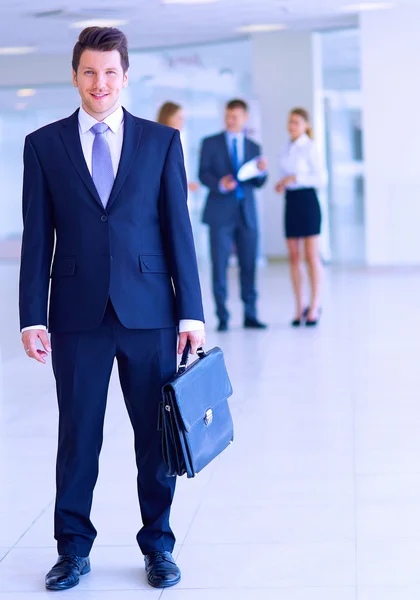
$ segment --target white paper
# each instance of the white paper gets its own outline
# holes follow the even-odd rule
[[[261,157],[257,157],[243,164],[240,168],[237,175],[237,180],[243,182],[252,179],[261,175],[262,173],[258,168],[257,164]]]

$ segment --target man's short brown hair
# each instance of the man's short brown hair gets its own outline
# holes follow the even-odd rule
[[[124,33],[118,29],[110,27],[95,27],[85,28],[80,34],[78,40],[73,50],[72,66],[73,70],[77,73],[82,53],[86,50],[102,51],[103,52],[118,50],[121,57],[121,63],[124,73],[128,70],[129,66],[128,47],[127,39]]]
[[[238,108],[242,109],[246,112],[248,112],[248,107],[247,103],[243,100],[239,99],[233,99],[226,104],[226,109],[229,110],[236,109]]]

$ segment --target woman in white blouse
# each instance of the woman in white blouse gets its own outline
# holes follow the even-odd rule
[[[326,185],[326,172],[323,166],[312,138],[309,113],[304,108],[295,108],[289,113],[288,129],[291,139],[281,153],[280,162],[281,178],[275,188],[278,193],[285,193],[285,228],[291,268],[291,277],[296,300],[296,314],[291,326],[299,326],[305,321],[306,326],[314,326],[318,323],[321,311],[320,302],[320,288],[322,269],[319,248],[319,238],[321,226],[321,211],[315,188]],[[302,245],[308,267],[311,290],[311,300],[308,308],[303,307],[302,270]]]

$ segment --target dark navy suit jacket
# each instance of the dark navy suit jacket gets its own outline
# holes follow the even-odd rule
[[[214,227],[218,227],[230,224],[236,220],[238,215],[238,201],[234,192],[226,193],[219,192],[219,183],[221,178],[227,175],[234,174],[234,169],[227,145],[225,132],[209,137],[203,140],[201,152],[199,175],[200,181],[210,189],[203,215],[203,222]],[[257,218],[254,194],[254,188],[263,186],[267,177],[259,177],[245,182],[241,184],[244,192],[244,197],[242,201],[242,213],[248,228],[257,229]],[[245,136],[244,141],[244,163],[261,155],[261,147]]]
[[[123,147],[118,171],[107,207],[103,208],[84,158],[79,135],[78,114],[77,110],[72,116],[42,128],[26,137],[24,156],[23,216],[24,226],[20,281],[20,328],[47,323],[47,309],[51,276],[48,326],[51,332],[73,332],[95,329],[101,322],[109,297],[122,324],[128,328],[141,329],[174,327],[182,319],[204,320],[198,272],[191,227],[187,206],[187,191],[182,149],[178,131],[133,116],[125,110]]]

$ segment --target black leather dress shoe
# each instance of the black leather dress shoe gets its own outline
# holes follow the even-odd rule
[[[59,591],[66,590],[78,585],[80,576],[86,574],[91,570],[89,557],[84,558],[73,555],[61,555],[54,566],[46,576],[45,581],[45,585],[48,590]]]
[[[220,321],[218,326],[217,329],[218,332],[223,332],[228,331],[228,325],[227,321]]]
[[[244,328],[251,329],[266,329],[267,325],[262,323],[255,318],[245,318],[244,324]]]
[[[170,552],[161,552],[157,551],[152,553],[145,555],[145,564],[148,582],[152,587],[159,588],[167,588],[176,585],[181,580],[181,573]]]

